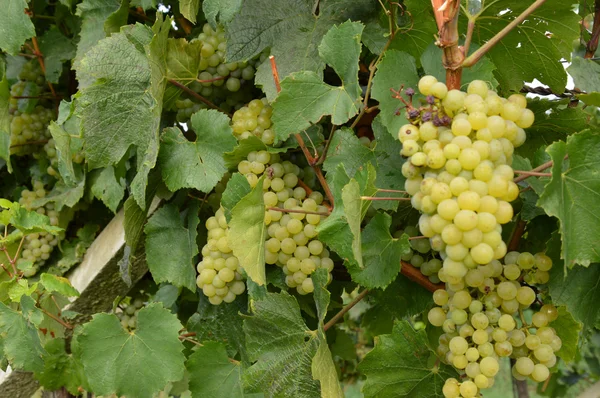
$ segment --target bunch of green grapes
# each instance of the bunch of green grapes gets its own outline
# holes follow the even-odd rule
[[[444,332],[439,339],[438,355],[466,375],[460,383],[454,379],[447,380],[444,389],[444,395],[449,398],[477,396],[479,390],[491,387],[494,383],[494,377],[499,368],[499,357],[509,357],[516,360],[511,372],[515,378],[522,380],[529,378],[536,382],[543,382],[549,375],[549,369],[557,363],[556,353],[562,347],[562,341],[550,324],[558,318],[557,309],[551,305],[543,305],[532,315],[530,323],[525,323],[523,312],[531,307],[536,301],[536,291],[533,286],[523,285],[519,282],[524,275],[540,272],[548,272],[552,266],[552,260],[543,253],[538,254],[511,252],[506,255],[503,264],[496,260],[489,264],[470,270],[465,278],[466,286],[458,291],[439,289],[433,295],[436,306],[429,311],[428,320],[434,326],[442,327]]]
[[[233,134],[240,140],[255,136],[262,140],[261,141],[267,145],[272,145],[275,140],[275,136],[274,132],[271,128],[272,124],[271,122],[272,108],[269,104],[266,98],[251,100],[247,106],[242,107],[233,114],[232,121]]]
[[[262,175],[266,175],[263,184],[265,209],[265,223],[267,227],[267,239],[265,245],[265,263],[281,266],[286,276],[286,284],[291,288],[295,288],[302,295],[314,292],[314,285],[310,275],[318,268],[326,268],[330,274],[334,265],[324,244],[318,240],[316,228],[329,210],[323,203],[323,195],[317,191],[309,193],[299,183],[300,168],[289,161],[281,161],[279,155],[262,151],[249,153],[247,160],[240,162],[237,169],[241,174],[245,175],[251,186],[255,186]],[[288,212],[273,209],[290,210]]]
[[[25,276],[30,276],[34,275],[49,257],[54,249],[59,243],[60,237],[46,232],[42,232],[26,235],[19,261],[32,261],[33,267],[28,269]],[[29,211],[35,211],[48,217],[51,225],[55,226],[59,226],[59,212],[55,210],[53,203],[48,203],[42,206],[35,205],[36,200],[44,198],[48,192],[42,182],[38,181],[33,181],[33,190],[22,190],[19,204]]]
[[[27,95],[38,95],[43,94],[45,79],[37,61],[33,60],[24,64],[19,76],[19,80],[11,86],[9,104],[11,140],[12,153],[16,155],[22,155],[30,153],[35,149],[35,146],[25,144],[32,142],[42,141],[50,138],[50,134],[47,128],[51,120],[56,118],[54,111],[38,103],[32,110],[23,111],[19,110],[19,101],[27,101],[27,104],[35,99],[20,99],[19,97]],[[28,91],[32,86],[37,88]]]
[[[253,90],[251,85],[246,85],[241,89],[235,93],[230,92],[224,87],[212,87],[211,92],[211,96],[207,98],[225,112],[231,112],[239,109],[253,99]],[[176,100],[175,105],[177,112],[176,118],[178,122],[185,123],[190,119],[191,115],[201,109],[209,109],[207,104],[200,102],[195,102],[194,98],[187,94],[183,94],[181,99]],[[192,83],[190,87],[198,90],[200,89],[196,83]]]
[[[51,138],[45,143],[43,148],[45,152],[41,153],[35,153],[32,155],[36,158],[45,157],[50,164],[46,169],[47,174],[57,179],[61,179],[58,169],[58,157],[55,140]],[[85,158],[82,150],[72,155],[72,161],[77,164],[84,163]]]
[[[123,308],[118,308],[121,310],[116,312],[116,314],[119,319],[121,323],[122,327],[129,331],[134,331],[137,327],[137,316],[140,310],[144,306],[144,302],[141,298],[137,298],[130,303]]]
[[[442,263],[440,259],[436,258],[431,251],[432,248],[429,239],[414,239],[409,241],[411,249],[407,254],[401,257],[401,260],[409,263],[420,270],[423,275],[427,276],[430,281],[435,284],[440,283],[438,273],[442,267]],[[402,234],[406,234],[410,237],[415,237],[419,235],[418,227],[408,226],[403,230],[399,230],[394,233],[394,238],[399,238]]]
[[[246,287],[244,281],[243,272],[237,257],[233,255],[228,239],[229,228],[222,208],[219,208],[213,216],[207,219],[205,225],[208,231],[208,238],[207,242],[201,251],[202,259],[197,266],[197,270],[199,274],[197,278],[197,285],[208,298],[210,303],[217,306],[223,302],[230,303],[234,301],[236,297],[244,292]]]

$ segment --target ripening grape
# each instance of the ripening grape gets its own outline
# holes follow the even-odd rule
[[[241,108],[235,112],[232,118],[232,126],[235,136],[240,140],[252,136],[256,136],[264,143],[271,146],[275,140],[275,135],[272,129],[271,119],[272,109],[266,98],[251,100],[248,105]]]

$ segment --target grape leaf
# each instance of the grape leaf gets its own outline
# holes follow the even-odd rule
[[[38,371],[42,370],[44,365],[43,358],[45,351],[42,346],[36,326],[41,322],[42,315],[39,309],[35,308],[35,304],[32,298],[28,296],[21,297],[22,312],[16,311],[8,307],[0,302],[0,338],[3,342],[4,355],[10,362],[14,369],[29,371]]]
[[[571,60],[572,43],[579,37],[580,28],[578,15],[574,13],[571,4],[558,0],[551,0],[546,2],[519,25],[508,33],[502,40],[489,51],[489,56],[494,64],[503,66],[496,70],[495,74],[502,88],[507,91],[519,91],[524,83],[536,79],[549,86],[554,92],[561,93],[564,89],[567,82],[567,75],[560,59]],[[526,9],[531,3],[518,0],[506,0],[487,4],[482,14],[478,17],[473,36],[473,41],[482,44],[490,39]]]
[[[69,186],[75,186],[79,182],[77,178],[72,159],[73,149],[82,149],[83,141],[78,137],[73,137],[59,125],[56,122],[52,121],[48,127],[54,141],[57,154],[59,172],[65,183]]]
[[[195,24],[197,15],[200,8],[200,0],[179,0],[179,6],[181,14],[189,21]]]
[[[362,211],[363,202],[361,198],[361,191],[359,183],[355,179],[351,179],[349,183],[342,188],[342,200],[346,219],[348,227],[353,237],[351,245],[353,256],[359,269],[364,268],[361,241],[361,224],[363,216]]]
[[[48,292],[57,292],[62,295],[66,297],[78,297],[80,294],[71,284],[69,280],[63,277],[50,274],[46,273],[43,273],[40,278],[40,282]]]
[[[189,208],[186,226],[182,222],[178,207],[173,204],[167,204],[155,212],[144,228],[146,235],[146,257],[149,269],[156,283],[169,282],[178,287],[185,287],[192,291],[196,291],[196,273],[193,259],[198,253],[198,247],[196,243],[197,227],[199,222],[197,203]]]
[[[65,339],[50,339],[44,347],[46,351],[44,358],[44,369],[36,373],[36,378],[45,389],[52,391],[60,389],[64,386],[71,394],[78,394],[80,387],[85,379],[85,375],[81,366],[74,359],[72,355],[65,352]]]
[[[342,86],[332,86],[324,83],[319,75],[311,71],[305,71],[292,74],[281,82],[281,91],[273,104],[273,111],[272,120],[278,141],[284,141],[292,134],[297,133],[310,127],[311,123],[317,123],[324,115],[331,115],[332,123],[336,125],[341,125],[358,113],[361,106],[361,91],[358,81],[358,60],[361,50],[360,36],[364,27],[361,23],[353,22],[346,22],[330,29],[324,37],[319,47],[319,54],[323,61],[331,66],[342,80]]]
[[[246,363],[248,360],[245,347],[245,337],[243,329],[243,319],[241,315],[247,312],[247,301],[245,296],[238,297],[234,302],[227,305],[216,306],[209,303],[208,299],[203,296],[200,300],[197,312],[190,317],[187,323],[187,330],[196,333],[196,337],[200,342],[211,341],[215,341],[220,342],[226,345],[229,356],[234,357],[239,353],[243,362]]]
[[[229,117],[215,110],[202,109],[191,116],[191,125],[197,135],[194,142],[189,141],[177,127],[166,128],[162,135],[162,143],[159,154],[159,163],[164,182],[170,190],[174,192],[182,188],[193,188],[206,193],[210,192],[221,179],[227,170],[222,154],[232,150],[237,142],[229,125]]]
[[[35,35],[35,28],[25,10],[29,7],[26,0],[11,0],[3,3],[3,9],[0,15],[0,49],[12,55],[16,55],[25,41]]]
[[[231,218],[231,211],[240,200],[249,193],[250,193],[252,189],[246,178],[241,173],[234,173],[228,182],[225,190],[222,195],[221,202],[227,222],[230,222]]]
[[[600,155],[596,149],[600,146],[600,135],[588,130],[568,137],[567,142],[558,142],[548,147],[547,151],[553,159],[552,178],[547,185],[538,203],[549,215],[557,217],[560,221],[560,230],[562,238],[562,256],[566,266],[571,267],[576,263],[587,266],[592,262],[600,262],[600,254],[597,250],[600,233],[600,218],[597,213],[597,204],[600,197]],[[564,160],[565,154],[569,156],[568,161]]]
[[[461,80],[461,86],[466,92],[466,87],[472,80],[481,80],[486,81],[495,91],[499,82],[495,79],[494,74],[496,67],[490,59],[484,56],[472,67],[463,69]],[[435,76],[440,81],[446,82],[446,71],[443,66],[443,58],[442,49],[436,46],[435,43],[430,43],[426,50],[421,56],[420,60],[426,74]],[[478,49],[477,45],[470,46],[470,54]]]
[[[363,390],[365,398],[376,397],[420,397],[424,398],[442,396],[442,388],[446,379],[452,377],[459,378],[458,374],[450,366],[431,360],[434,354],[427,346],[427,337],[424,330],[415,331],[408,321],[403,320],[396,323],[391,334],[379,336],[375,342],[375,348],[365,356],[359,367],[367,378]]]
[[[227,58],[229,62],[249,60],[268,48],[276,60],[279,74],[282,79],[293,72],[308,71],[314,72],[320,84],[325,63],[318,57],[318,46],[322,38],[333,25],[349,20],[363,20],[370,19],[378,9],[373,2],[366,0],[324,0],[319,2],[317,15],[314,2],[310,0],[282,0],[275,2],[268,0],[247,0],[242,3],[240,11],[227,26]],[[256,82],[272,101],[277,95],[269,61],[267,60],[259,66],[256,76]]]
[[[111,23],[123,25],[126,24],[128,14],[127,9],[123,10],[121,6],[122,1],[116,0],[85,0],[77,5],[77,9],[76,13],[81,19],[81,29],[79,33],[80,40],[78,42],[76,55],[74,63],[76,68],[88,51],[98,43],[102,39],[106,38],[105,27],[105,23],[111,16]]]
[[[5,161],[9,172],[12,172],[12,166],[10,160],[10,120],[9,109],[10,89],[5,70],[6,65],[4,59],[0,57],[0,137],[0,159]]]
[[[351,230],[349,224],[351,218],[356,225],[356,220],[361,221],[370,203],[366,200],[358,210],[354,207],[352,213],[348,213],[345,209],[346,202],[351,202],[350,193],[356,197],[363,196],[371,196],[377,191],[373,184],[375,179],[374,167],[367,163],[367,167],[357,172],[354,176],[360,190],[346,190],[346,200],[343,199],[343,188],[351,181],[344,169],[343,165],[339,164],[333,172],[328,172],[327,177],[333,195],[336,202],[333,211],[325,220],[321,222],[317,228],[319,235],[319,239],[326,244],[346,261],[358,264],[359,259],[355,257],[356,244],[360,244],[360,236],[357,237]]]
[[[255,187],[234,206],[231,210],[231,220],[228,224],[229,228],[228,241],[233,253],[238,259],[240,264],[250,279],[259,285],[264,285],[266,281],[264,254],[265,239],[266,237],[266,226],[264,221],[265,213],[265,207],[263,197],[263,178],[261,178]]]
[[[401,85],[405,88],[416,88],[419,78],[417,72],[415,59],[406,53],[394,50],[388,50],[377,67],[377,71],[373,80],[373,84],[371,92],[372,97],[379,102],[380,110],[378,117],[394,138],[396,138],[400,127],[407,122],[403,112],[396,114],[403,105],[398,99],[393,98],[389,88],[399,89]]]
[[[318,342],[317,333],[309,330],[303,320],[298,303],[295,298],[286,293],[268,293],[263,300],[251,302],[252,316],[247,317],[244,322],[248,354],[251,360],[255,363],[244,372],[244,380],[248,389],[252,391],[260,391],[269,396],[287,396],[291,397],[316,398],[320,397],[319,383],[313,379],[311,372],[311,364],[318,348]]]
[[[81,361],[92,390],[98,394],[107,395],[114,394],[135,397],[149,397],[163,389],[170,382],[174,382],[183,378],[185,357],[182,353],[183,346],[179,339],[179,331],[182,327],[176,316],[158,304],[151,304],[139,311],[137,330],[133,333],[129,333],[123,328],[115,315],[101,313],[94,315],[92,320],[83,326],[83,330],[77,338],[81,351]],[[132,380],[144,380],[133,384]]]
[[[342,128],[335,132],[332,139],[328,150],[326,159],[323,164],[323,169],[327,172],[331,172],[335,170],[339,164],[343,164],[345,170],[349,177],[353,177],[359,169],[363,168],[365,164],[370,163],[374,165],[376,162],[374,151],[362,144],[354,132],[354,131],[348,128]]]
[[[571,269],[566,274],[561,266],[555,262],[555,265],[550,272],[551,277],[548,285],[550,295],[554,304],[558,306],[563,304],[571,315],[587,328],[595,324],[600,317],[600,310],[599,306],[595,304],[600,300],[600,264],[593,264],[588,268],[577,265]],[[552,260],[557,260],[554,256]]]
[[[174,80],[181,84],[187,86],[197,79],[200,68],[201,53],[202,41],[196,40],[189,42],[185,39],[177,39],[169,38],[167,45],[167,54],[166,58],[167,66],[167,79]],[[166,108],[172,108],[176,100],[183,90],[169,83],[165,91],[164,100]]]
[[[115,166],[109,166],[102,169],[93,170],[90,174],[91,187],[90,188],[92,193],[96,198],[101,200],[111,211],[115,213],[124,197],[126,188],[125,172],[126,172],[123,161]]]
[[[567,363],[574,361],[576,359],[578,348],[579,336],[582,329],[582,324],[574,319],[573,317],[563,305],[558,308],[558,318],[551,323],[551,327],[555,329],[556,333],[562,340],[562,345],[560,350],[555,354]]]
[[[156,8],[157,4],[158,4],[158,0],[131,0],[131,6],[137,7],[141,7],[144,10],[152,9]]]
[[[23,296],[30,296],[37,290],[38,284],[34,283],[30,286],[27,279],[19,279],[21,280],[16,280],[9,286],[8,291],[8,296],[12,302],[18,303]]]
[[[40,51],[44,54],[45,74],[46,80],[52,83],[58,83],[63,70],[63,63],[74,57],[76,52],[76,47],[73,43],[72,40],[66,37],[56,28],[51,28],[40,37],[39,43]]]
[[[406,178],[402,175],[401,168],[406,159],[399,154],[402,146],[400,142],[389,134],[383,125],[380,117],[376,117],[372,124],[376,145],[374,149],[376,160],[376,186],[380,189],[387,189],[403,191]],[[393,200],[388,201],[376,201],[371,204],[375,209],[379,209],[396,211],[400,202]],[[386,192],[385,196],[392,197],[401,197],[405,195],[400,192]]]
[[[47,232],[56,235],[62,231],[62,228],[51,225],[48,217],[34,211],[29,211],[19,205],[16,202],[11,209],[11,215],[10,224],[25,234],[37,233],[42,232]]]
[[[398,16],[398,22],[401,26],[397,31],[388,49],[404,51],[412,56],[419,62],[420,57],[424,53],[434,37],[438,34],[438,29],[433,14],[431,5],[419,0],[405,0],[403,4],[407,11],[401,10]]]
[[[394,239],[391,235],[389,231],[391,224],[391,216],[385,213],[378,213],[372,219],[362,232],[362,252],[364,264],[363,268],[358,267],[350,262],[347,266],[353,281],[369,289],[376,288],[384,288],[394,281],[398,274],[400,266],[399,261],[400,257],[410,252],[410,246],[407,237],[403,235],[403,239]]]
[[[550,145],[554,141],[566,139],[568,135],[576,133],[590,127],[590,123],[588,115],[580,108],[573,108],[567,107],[568,101],[552,101],[535,99],[528,101],[528,107],[534,112],[535,118],[534,124],[526,130],[527,139],[523,145],[515,149],[515,153],[534,161],[535,152],[542,146]]]
[[[242,5],[242,0],[205,0],[202,4],[202,8],[205,16],[209,24],[216,30],[217,24],[217,16],[220,23],[225,25],[232,20],[235,15],[240,9]]]
[[[567,69],[569,75],[573,78],[575,87],[587,93],[588,94],[580,94],[576,97],[588,105],[599,106],[600,104],[600,79],[598,79],[598,73],[600,73],[600,66],[595,62],[591,60],[578,57],[574,57],[571,64]]]
[[[226,349],[221,343],[213,342],[206,342],[193,353],[186,362],[186,368],[190,375],[190,381],[189,388],[194,396],[210,398],[219,398],[223,397],[240,398],[244,397],[243,389],[241,381],[241,367],[239,362],[229,360]]]
[[[64,181],[59,180],[46,197],[37,199],[33,202],[34,206],[42,206],[48,203],[54,203],[56,210],[60,211],[63,207],[73,208],[80,200],[84,194],[86,176],[81,167],[77,167],[75,170],[75,184],[72,186],[67,185]]]
[[[158,134],[164,85],[164,62],[159,61],[166,54],[166,36],[170,29],[170,20],[163,21],[159,18],[152,31],[148,28],[137,25],[103,40],[86,54],[77,70],[80,84],[79,102],[81,106],[82,128],[85,145],[86,158],[90,169],[109,166],[120,161],[131,145],[136,146],[138,167],[137,174],[131,183],[132,193],[141,208],[145,207],[145,191],[149,170],[154,167],[158,153]],[[147,49],[142,52],[141,43]]]
[[[391,333],[396,319],[400,319],[420,313],[429,308],[432,304],[432,296],[429,291],[400,274],[385,290],[377,289],[371,290],[369,296],[369,303],[371,307],[364,315],[362,319],[362,327],[366,328],[372,335],[387,334]]]

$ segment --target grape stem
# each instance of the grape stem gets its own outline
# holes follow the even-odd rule
[[[389,200],[402,201],[410,201],[411,199],[412,198],[394,197],[376,197],[364,196],[360,196],[361,200],[381,201]]]
[[[34,54],[37,58],[41,69],[45,77],[46,73],[46,70],[43,55],[40,50],[38,44],[37,37],[34,36],[32,39],[32,43],[34,47]],[[51,82],[47,81],[48,86],[54,98],[56,99],[58,98],[54,88]]]
[[[328,321],[323,327],[324,331],[326,331],[336,324],[343,316],[359,302],[369,293],[369,289],[365,289],[355,298],[350,303],[345,306]]]
[[[205,104],[210,107],[226,114],[231,117],[232,115],[228,113],[210,101],[199,94],[188,87],[184,85],[173,79],[168,79],[168,82],[184,91],[188,94],[197,99]]]
[[[594,10],[594,17],[592,31],[591,36],[586,46],[586,52],[584,56],[585,59],[589,59],[593,58],[595,53],[597,49],[600,36],[600,0],[596,0]]]
[[[406,194],[407,192],[402,190],[386,189],[384,189],[378,188],[377,191],[380,192],[398,193]]]
[[[414,240],[423,239],[427,239],[427,237],[425,236],[415,236],[413,237],[409,237],[408,239],[409,241]]]
[[[40,308],[41,311],[50,318],[61,324],[63,326],[68,329],[73,329],[73,326],[70,324],[66,322],[59,317],[58,317],[53,314],[42,308]]]
[[[331,205],[334,206],[334,198],[330,188],[326,180],[318,163],[319,159],[312,156],[308,150],[304,141],[300,134],[296,133],[294,135],[307,160],[309,164],[313,169],[318,180],[325,191],[327,197]],[[280,80],[275,58],[272,54],[269,58],[273,77],[278,94],[281,90]]]
[[[401,260],[401,273],[409,279],[414,282],[422,286],[431,292],[433,292],[439,289],[444,289],[444,283],[435,284],[430,281],[428,277],[422,274],[420,270],[409,263]]]
[[[552,173],[545,173],[532,171],[518,170],[514,170],[514,173],[528,176],[548,177],[552,177]]]
[[[509,33],[542,5],[547,0],[536,0],[536,1],[508,24],[508,25],[495,35],[483,45],[469,56],[462,62],[462,67],[471,67],[478,61]]]
[[[547,169],[553,166],[553,161],[549,161],[531,170],[530,172],[539,172]],[[516,183],[517,183],[526,179],[532,175],[522,175],[518,177],[517,177],[512,181]]]
[[[271,210],[286,213],[310,214],[317,215],[327,216],[330,215],[330,212],[321,212],[302,210],[290,209],[286,209],[274,207],[268,207],[268,210]]]

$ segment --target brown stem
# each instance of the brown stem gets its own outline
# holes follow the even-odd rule
[[[428,237],[424,236],[416,236],[412,237],[410,237],[408,238],[409,242],[411,240],[426,239]]]
[[[406,191],[390,189],[382,189],[378,188],[377,191],[380,192],[398,193],[406,194],[407,193]]]
[[[543,170],[545,170],[553,166],[553,161],[549,161],[531,170],[530,172],[539,172]],[[517,183],[526,179],[530,177],[530,175],[522,175],[518,177],[517,177],[512,181],[516,183]]]
[[[34,54],[36,55],[42,71],[45,76],[46,74],[46,70],[43,55],[40,50],[38,44],[37,37],[34,36],[32,39],[32,43],[34,47]],[[47,82],[48,86],[54,98],[56,99],[57,97],[56,93],[52,84],[48,80]]]
[[[202,346],[204,345],[195,340],[188,337],[183,336],[179,336],[180,341],[181,340],[184,340],[192,343],[198,346]]]
[[[285,213],[311,214],[316,215],[318,215],[327,216],[331,214],[328,212],[321,212],[302,210],[290,209],[286,209],[274,207],[269,207],[266,209]]]
[[[507,246],[507,250],[510,251],[517,251],[519,247],[520,241],[522,236],[525,231],[526,223],[524,220],[519,219],[516,225],[510,240]]]
[[[326,159],[330,145],[336,131],[335,126],[332,126],[332,129],[328,138],[325,146],[323,151],[321,155],[318,159],[316,164],[319,165],[323,164]]]
[[[231,115],[216,105],[191,89],[183,84],[180,83],[175,80],[171,79],[168,79],[168,82],[173,85],[183,90],[184,91],[188,94],[202,102],[208,106],[212,108],[220,111],[231,116]]]
[[[411,199],[412,198],[396,197],[375,197],[365,196],[361,196],[361,200],[381,201],[389,200],[402,201],[410,201]]]
[[[588,59],[593,58],[595,53],[597,49],[600,36],[600,0],[595,0],[595,10],[592,31],[591,36],[586,46],[586,52],[584,58]]]
[[[18,53],[18,55],[23,57],[30,58],[36,58],[37,56],[33,54],[22,53]]]
[[[180,337],[192,337],[197,335],[197,333],[195,332],[189,332],[187,333],[181,334]]]
[[[320,167],[317,163],[318,159],[316,159],[311,155],[302,138],[300,134],[296,134],[294,135],[306,158],[309,164],[313,169],[316,175],[316,176],[324,190],[329,201],[332,206],[334,205],[334,200],[333,195],[324,176]],[[279,76],[276,63],[274,56],[269,56],[273,76],[278,94],[281,90]]]
[[[462,64],[462,67],[469,67],[474,65],[478,61],[495,45],[500,41],[511,31],[522,22],[530,15],[538,9],[546,0],[537,0],[513,20],[504,28],[483,45],[472,54],[466,58]]]
[[[348,304],[332,317],[324,326],[324,331],[326,331],[334,325],[351,309],[359,302],[369,293],[369,289],[365,289],[351,302]]]
[[[313,191],[305,182],[300,179],[298,179],[298,186],[302,187],[306,192],[307,196],[309,196]]]
[[[443,50],[443,64],[446,71],[446,84],[449,89],[460,89],[462,72],[462,64],[464,59],[464,55],[458,45],[459,38],[458,27],[458,19],[460,7],[460,0],[432,0],[433,9],[438,27],[438,33],[439,37],[436,44]]]
[[[401,260],[401,273],[409,279],[418,284],[422,286],[431,292],[444,288],[444,283],[435,284],[430,281],[428,277],[422,274],[420,270],[409,263]]]
[[[2,250],[7,258],[13,270],[13,274],[16,275],[18,274],[18,271],[15,264],[17,262],[12,260],[6,247],[3,247]]]
[[[532,171],[520,170],[514,170],[514,173],[528,176],[548,177],[550,177],[553,175],[550,173],[545,173]]]
[[[73,326],[60,318],[42,308],[39,309],[46,315],[52,319],[59,323],[63,326],[68,329],[73,329]]]
[[[13,275],[9,270],[4,264],[5,263],[0,263],[0,267],[6,272],[10,279],[11,278],[12,280]]]
[[[467,32],[465,42],[463,48],[463,52],[467,57],[469,53],[470,42],[471,44],[474,29],[475,25],[475,19],[470,17],[468,23],[467,28]]]
[[[19,256],[25,240],[25,236],[24,235],[21,239],[18,247],[14,257],[10,262],[11,262],[11,264],[15,265]]]

